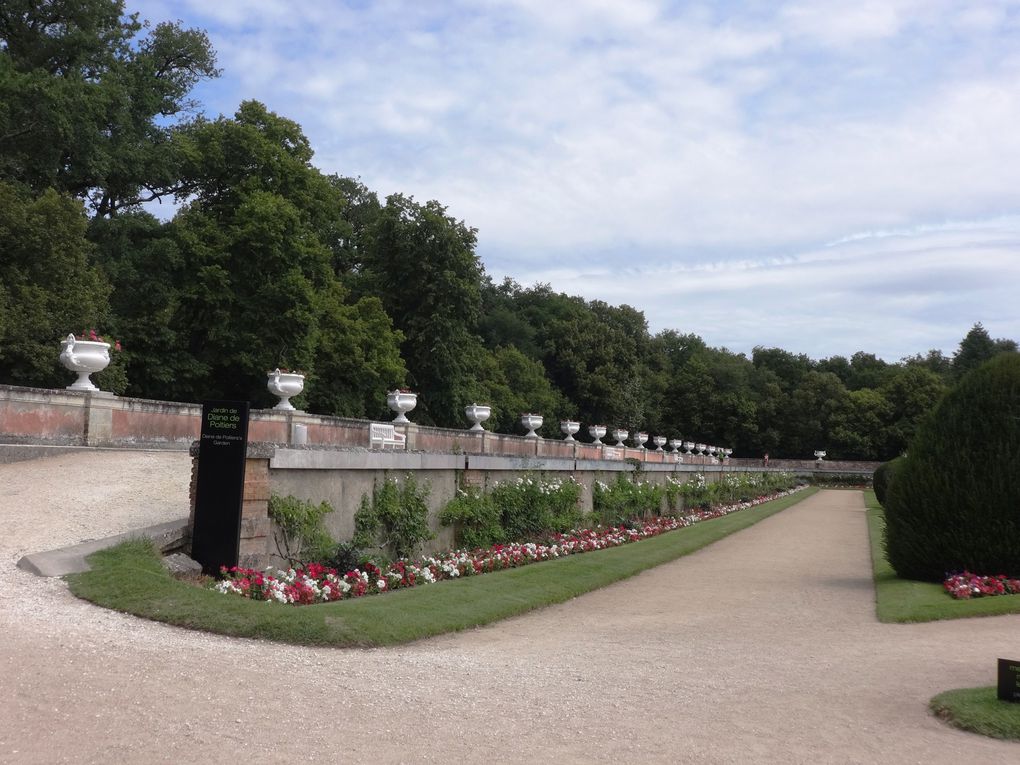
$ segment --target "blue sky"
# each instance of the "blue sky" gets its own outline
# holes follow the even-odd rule
[[[362,2],[265,0],[128,0],[128,9],[152,21],[175,20],[208,30],[224,74],[196,91],[208,115],[230,114],[248,97],[303,125],[321,170],[359,177],[382,197],[396,191],[443,202],[451,214],[478,229],[478,252],[493,279],[510,276],[524,285],[547,281],[557,290],[644,310],[652,332],[670,327],[745,354],[757,345],[776,346],[818,358],[864,350],[891,361],[936,347],[950,354],[971,325],[980,320],[994,337],[1020,337],[1020,1],[912,0],[689,2],[638,0],[474,0]]]

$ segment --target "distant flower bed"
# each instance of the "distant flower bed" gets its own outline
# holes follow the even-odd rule
[[[523,566],[528,564],[622,545],[746,509],[797,491],[799,488],[763,496],[753,500],[701,510],[679,517],[661,517],[637,522],[631,526],[598,527],[551,535],[545,543],[523,543],[500,545],[470,551],[456,550],[437,557],[425,557],[417,561],[399,560],[383,569],[370,563],[342,574],[317,563],[308,564],[304,568],[287,570],[269,569],[265,571],[238,567],[221,569],[222,579],[212,586],[218,592],[238,595],[254,600],[298,605],[335,601]]]
[[[953,575],[945,580],[943,585],[947,593],[956,599],[967,599],[999,595],[1020,594],[1020,579],[1011,579],[1004,575],[992,576],[980,576],[966,571],[961,574]]]

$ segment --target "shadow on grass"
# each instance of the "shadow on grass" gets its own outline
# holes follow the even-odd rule
[[[364,647],[398,644],[486,624],[574,598],[688,554],[754,524],[812,495],[816,489],[807,489],[787,497],[635,543],[493,573],[346,601],[297,607],[254,601],[199,588],[171,578],[150,543],[130,542],[90,555],[91,571],[67,577],[72,593],[99,605],[170,624],[227,635],[309,645]]]

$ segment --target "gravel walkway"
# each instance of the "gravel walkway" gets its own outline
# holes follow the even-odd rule
[[[0,762],[32,763],[281,762],[585,762],[598,761],[734,763],[1020,763],[1020,745],[994,741],[950,729],[928,715],[925,703],[938,690],[994,683],[995,658],[1018,653],[1020,615],[917,625],[880,625],[874,617],[863,502],[858,492],[827,491],[698,553],[568,603],[492,626],[396,649],[350,650],[300,648],[193,633],[102,610],[71,597],[62,581],[38,578],[14,568],[19,556],[186,516],[188,459],[183,453],[70,454],[0,467]]]

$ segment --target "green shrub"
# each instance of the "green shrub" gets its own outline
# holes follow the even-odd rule
[[[625,525],[633,520],[649,515],[658,515],[660,510],[665,491],[663,486],[636,480],[632,481],[625,475],[621,474],[613,484],[606,484],[600,481],[596,481],[593,488],[593,511],[603,525]]]
[[[525,476],[499,484],[488,494],[483,494],[474,489],[463,490],[442,509],[439,522],[447,526],[454,526],[458,546],[472,549],[495,544],[528,540],[550,532],[565,532],[577,527],[581,521],[579,506],[581,486],[572,480],[545,480],[540,477]]]
[[[283,497],[274,494],[270,498],[268,506],[269,517],[275,522],[274,537],[278,555],[294,566],[307,562],[318,561],[333,554],[336,544],[324,526],[324,517],[333,510],[332,506],[325,502],[317,504],[290,496]]]
[[[386,480],[369,495],[363,496],[360,508],[355,515],[355,534],[353,540],[355,546],[362,549],[375,548],[390,553],[396,558],[407,558],[414,555],[422,543],[435,537],[428,525],[428,512],[427,499],[430,492],[428,485],[420,486],[409,476],[402,484],[394,480]]]
[[[875,471],[873,477],[873,488],[879,503],[885,505],[888,488],[895,476],[896,472],[902,464],[904,458],[901,456],[882,464]]]
[[[506,534],[500,522],[500,513],[491,495],[482,493],[472,488],[467,490],[460,490],[457,497],[451,500],[440,512],[439,521],[444,526],[454,526],[457,546],[472,549],[487,547],[505,540]]]
[[[886,548],[889,561],[900,577],[939,582],[946,573],[966,569],[976,573],[1020,575],[1020,353],[1003,353],[964,377],[921,424],[886,494]]]

